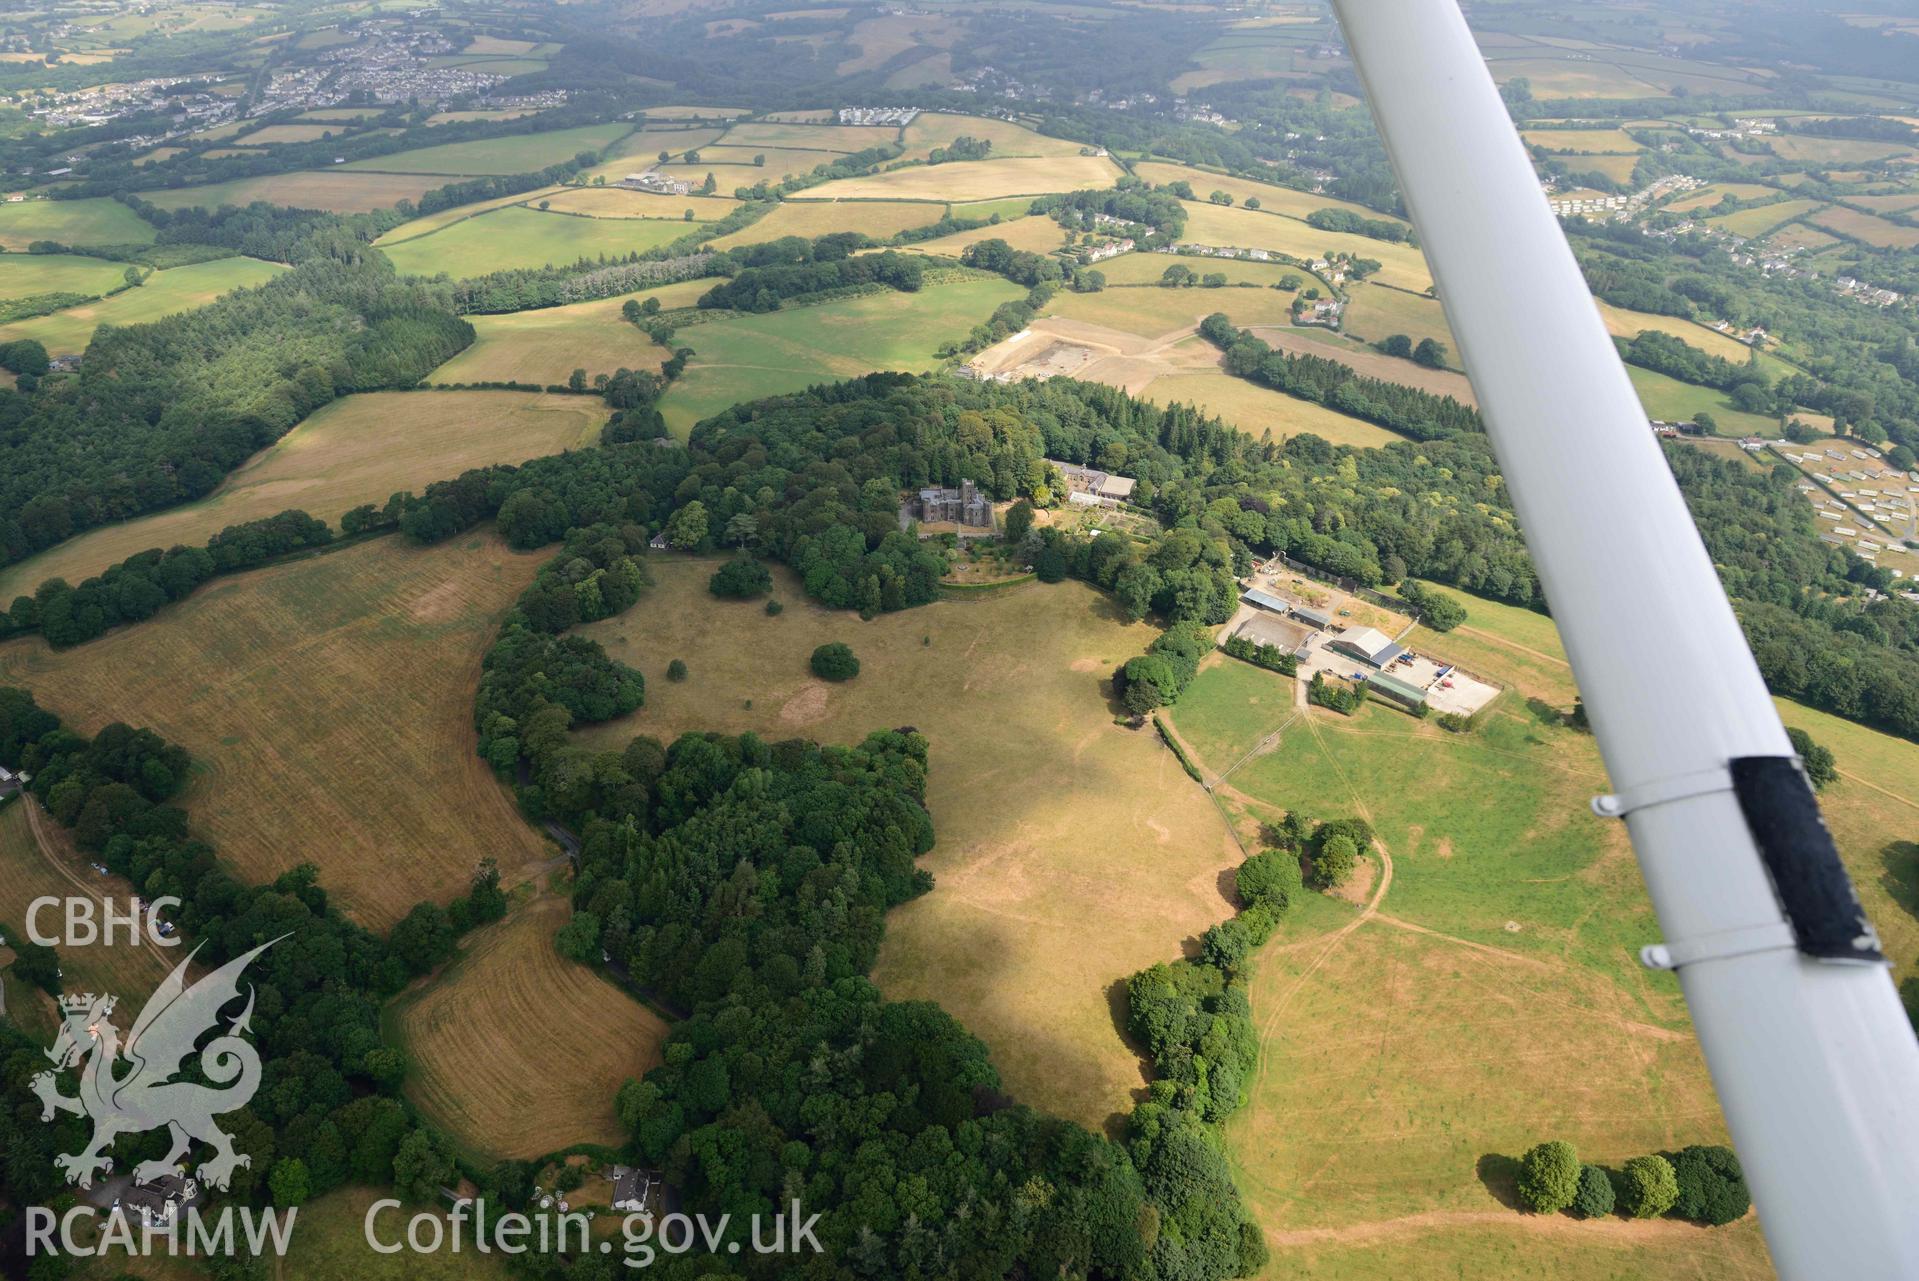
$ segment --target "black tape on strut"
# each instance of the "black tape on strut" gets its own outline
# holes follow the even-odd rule
[[[1877,935],[1865,914],[1803,770],[1793,757],[1747,757],[1731,760],[1731,774],[1737,799],[1802,954],[1825,961],[1870,964],[1885,963]]]

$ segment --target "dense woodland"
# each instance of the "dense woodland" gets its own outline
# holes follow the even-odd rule
[[[49,380],[30,392],[0,391],[0,559],[11,563],[86,529],[203,497],[244,460],[337,396],[356,391],[409,386],[473,341],[473,328],[444,308],[431,289],[400,282],[382,260],[345,261],[312,260],[257,288],[237,291],[206,307],[151,324],[98,332],[76,376]]]

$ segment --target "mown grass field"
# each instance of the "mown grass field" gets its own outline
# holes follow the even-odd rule
[[[924,159],[933,148],[949,146],[960,137],[965,136],[990,142],[994,159],[1039,156],[1078,156],[1083,144],[1071,140],[1044,136],[1014,122],[982,117],[939,113],[921,113],[904,129],[903,140],[907,147],[907,157]]]
[[[1822,227],[1879,248],[1911,249],[1919,246],[1919,228],[1892,223],[1882,218],[1834,206],[1816,215],[1811,220]]]
[[[806,175],[822,165],[829,164],[841,158],[838,152],[792,148],[736,147],[721,144],[699,147],[697,162],[677,158],[659,167],[662,173],[699,186],[710,173],[714,177],[718,192],[730,194],[739,188],[766,183],[777,183],[791,175]]]
[[[958,258],[970,245],[991,239],[1002,239],[1015,249],[1035,253],[1048,254],[1064,245],[1065,230],[1050,217],[1028,216],[1014,218],[969,231],[959,232],[905,246],[903,251]],[[867,206],[862,204],[837,206],[850,212]],[[1125,259],[1115,259],[1101,268],[1111,265]]]
[[[1185,202],[1188,215],[1186,240],[1207,245],[1276,250],[1301,259],[1314,259],[1327,252],[1347,252],[1383,263],[1381,269],[1369,279],[1421,293],[1432,285],[1432,277],[1420,250],[1404,243],[1392,243],[1354,234],[1322,231],[1297,220],[1260,211],[1214,205],[1203,202]]]
[[[53,313],[0,326],[0,342],[32,337],[41,341],[52,355],[83,353],[100,324],[132,325],[152,322],[177,313],[197,309],[238,288],[259,285],[285,269],[282,265],[244,257],[231,257],[152,273],[141,286]]]
[[[853,153],[897,141],[900,131],[894,127],[868,126],[845,126],[828,124],[748,122],[732,126],[719,141],[730,148],[791,149],[843,153]],[[831,157],[822,157],[822,164]]]
[[[276,1281],[504,1281],[516,1275],[500,1251],[482,1254],[473,1248],[471,1220],[467,1223],[465,1248],[457,1254],[450,1249],[430,1254],[408,1249],[391,1254],[376,1253],[366,1242],[366,1217],[374,1202],[392,1197],[389,1188],[346,1187],[338,1189],[301,1206],[287,1257],[278,1265]],[[410,1206],[384,1212],[375,1222],[381,1243],[404,1242],[407,1223],[415,1214],[432,1213],[445,1219],[445,1206]],[[453,1227],[448,1219],[445,1230],[448,1242],[452,1240]]]
[[[1908,157],[1915,155],[1914,148],[1894,142],[1857,139],[1843,139],[1781,134],[1768,139],[1768,145],[1775,154],[1786,160],[1826,168],[1842,165],[1855,165],[1882,159]]]
[[[1155,379],[1142,394],[1144,399],[1162,404],[1185,403],[1217,416],[1257,438],[1270,429],[1275,440],[1304,433],[1315,434],[1335,444],[1375,447],[1405,439],[1395,433],[1320,405],[1264,388],[1219,370],[1168,375]]]
[[[520,201],[535,209],[544,204],[554,211],[617,219],[657,219],[687,221],[685,214],[690,210],[694,214],[692,221],[718,221],[738,209],[740,203],[730,197],[673,196],[616,187],[590,187],[564,188],[536,199]]]
[[[1300,281],[1303,288],[1317,284],[1310,274],[1299,268],[1279,263],[1265,263],[1233,259],[1216,260],[1197,256],[1146,252],[1130,252],[1095,265],[1107,278],[1109,285],[1156,285],[1170,267],[1182,266],[1199,275],[1218,274],[1225,276],[1229,284],[1249,283],[1271,288],[1290,275]]]
[[[1219,875],[1239,859],[1222,821],[1153,734],[1114,726],[1108,686],[1113,668],[1141,651],[1156,630],[1119,621],[1107,599],[1080,584],[1040,585],[878,617],[870,623],[807,603],[789,572],[774,571],[783,614],[768,618],[757,602],[721,602],[705,585],[718,562],[661,557],[652,562],[658,586],[626,615],[585,629],[649,677],[648,706],[628,719],[590,731],[591,742],[613,746],[643,732],[668,740],[691,728],[855,743],[873,729],[913,724],[931,743],[928,801],[939,839],[922,863],[937,879],[931,893],[892,912],[875,979],[890,998],[935,1000],[986,1041],[1011,1095],[1096,1127],[1127,1109],[1143,1083],[1140,1062],[1116,1025],[1118,984],[1141,967],[1173,956],[1229,910]],[[834,686],[811,677],[805,660],[815,646],[831,639],[849,643],[863,664],[858,679]],[[684,683],[659,679],[676,656],[689,665]]]
[[[1103,325],[1149,338],[1194,325],[1214,312],[1224,313],[1238,326],[1291,324],[1292,293],[1265,288],[1161,288],[1153,286],[1110,288],[1089,295],[1063,291],[1056,295],[1046,313]]]
[[[1348,202],[1276,185],[1207,171],[1189,166],[1157,161],[1144,161],[1134,166],[1138,175],[1158,185],[1186,180],[1202,202],[1215,190],[1232,196],[1237,205],[1243,206],[1248,199],[1258,199],[1261,211],[1301,219],[1318,210],[1340,210],[1370,219],[1405,224],[1404,220]]]
[[[1367,341],[1378,341],[1393,334],[1405,334],[1415,342],[1428,337],[1445,344],[1457,362],[1459,348],[1446,320],[1442,304],[1435,298],[1365,282],[1348,286],[1349,301],[1342,318],[1342,331]]]
[[[714,143],[724,130],[717,127],[660,128],[646,127],[629,134],[612,144],[605,152],[607,158],[598,165],[584,170],[582,175],[589,184],[597,177],[604,177],[609,184],[657,163],[662,150],[675,156]]]
[[[10,254],[0,255],[0,298],[14,299],[55,292],[83,294],[97,296],[123,284],[127,265],[84,256],[61,254]]]
[[[977,201],[1112,187],[1121,172],[1108,158],[1071,156],[975,161],[956,161],[934,166],[912,167],[875,175],[842,179],[808,190],[811,197],[822,199],[902,199],[948,201]]]
[[[1710,412],[1721,434],[1775,437],[1781,433],[1780,423],[1774,418],[1739,410],[1724,392],[1683,382],[1635,365],[1627,365],[1627,371],[1650,418],[1667,421],[1689,420],[1701,411]]]
[[[1743,366],[1751,357],[1753,349],[1733,337],[1681,317],[1634,311],[1615,306],[1602,300],[1595,300],[1609,333],[1619,337],[1632,338],[1643,332],[1656,331],[1670,335],[1708,354]]]
[[[446,178],[430,174],[349,172],[342,166],[331,169],[268,175],[194,187],[155,190],[144,194],[156,205],[170,210],[197,206],[212,209],[225,205],[244,206],[259,200],[287,207],[318,209],[338,213],[366,212],[393,207],[401,200],[416,200],[427,191],[446,184]]]
[[[537,205],[541,199],[550,200],[580,189],[553,186],[518,195],[505,196],[458,206],[409,220],[378,237],[373,243],[382,248],[422,236],[488,211],[514,205]]]
[[[631,133],[630,125],[613,122],[568,129],[438,145],[367,158],[340,166],[342,170],[402,174],[477,176],[532,172],[568,160],[581,151],[598,151]]]
[[[127,911],[136,891],[123,878],[97,875],[88,865],[94,860],[76,849],[68,832],[30,798],[18,797],[0,809],[0,928],[9,942],[24,940],[29,906],[40,897],[93,899],[97,920],[108,900],[117,914]],[[115,993],[132,1013],[185,955],[185,949],[163,949],[148,944],[128,945],[122,932],[112,945],[59,946],[63,991]],[[17,1025],[51,1036],[58,1022],[53,1000],[8,973],[5,977],[5,1012]],[[37,924],[42,931],[61,932],[61,909],[42,911]]]
[[[536,572],[543,555],[512,553],[490,535],[476,533],[430,549],[411,546],[396,536],[214,582],[145,624],[57,654],[35,636],[0,646],[0,683],[23,685],[82,733],[116,720],[151,727],[193,753],[197,772],[182,798],[195,828],[245,880],[262,883],[301,863],[314,863],[333,902],[356,921],[384,931],[421,900],[446,901],[464,890],[479,859],[494,856],[511,885],[553,855],[474,752],[471,698],[500,617]]]
[[[0,246],[9,251],[24,251],[33,241],[48,240],[75,246],[151,243],[157,231],[126,206],[106,197],[73,200],[30,200],[18,203],[0,203]]]
[[[1672,212],[1693,212],[1715,205],[1727,194],[1739,199],[1754,199],[1767,197],[1775,193],[1777,189],[1767,185],[1752,183],[1722,182],[1713,184],[1683,196],[1661,207]]]
[[[1820,208],[1824,202],[1810,199],[1785,201],[1741,210],[1732,214],[1706,219],[1709,223],[1740,236],[1751,238],[1761,237],[1786,223]]]
[[[941,206],[928,203],[884,201],[837,202],[793,200],[781,203],[749,226],[711,242],[715,248],[725,249],[744,244],[762,243],[788,236],[816,237],[834,232],[859,231],[878,239],[887,239],[901,231],[938,222],[946,211]]]
[[[339,127],[325,123],[285,124],[270,125],[253,131],[238,139],[239,144],[247,146],[263,146],[314,142],[341,131]]]
[[[397,490],[415,491],[474,467],[515,462],[594,444],[609,414],[601,399],[508,391],[428,391],[357,394],[328,404],[242,466],[205,500],[92,530],[0,571],[0,594],[9,600],[54,576],[76,583],[131,555],[150,548],[200,544],[227,526],[297,508],[337,526],[339,515],[362,502],[380,505]]]
[[[671,353],[624,319],[621,309],[626,301],[658,297],[663,308],[689,307],[716,282],[698,279],[608,299],[507,314],[469,316],[477,334],[475,343],[430,374],[427,381],[444,384],[495,381],[529,382],[544,385],[565,383],[574,369],[611,374],[621,368],[657,370]]]
[[[705,224],[642,219],[583,217],[511,205],[451,224],[426,236],[380,246],[399,271],[407,275],[468,277],[506,269],[570,264],[579,260],[621,256],[660,247],[699,229]]]
[[[556,895],[514,905],[506,919],[482,928],[463,940],[460,955],[441,972],[400,996],[385,1017],[409,1057],[408,1097],[429,1120],[486,1162],[507,1158],[530,1159],[582,1141],[618,1145],[625,1136],[614,1110],[614,1095],[623,1079],[640,1077],[659,1062],[669,1024],[595,970],[567,959],[555,947],[554,936],[571,916],[570,902]]]
[[[693,424],[735,403],[798,391],[811,385],[883,370],[918,372],[938,365],[937,349],[959,339],[1001,304],[1024,295],[1019,287],[995,278],[934,285],[912,294],[889,291],[828,303],[709,322],[680,331],[675,341],[696,351],[683,377],[670,387],[660,406],[673,434],[685,439]]]
[[[1524,131],[1521,136],[1530,147],[1538,147],[1552,153],[1582,156],[1601,154],[1633,154],[1643,150],[1642,146],[1621,129],[1533,129]]]
[[[1511,1209],[1509,1160],[1545,1136],[1571,1139],[1585,1158],[1616,1165],[1632,1154],[1724,1138],[1723,1126],[1674,981],[1641,971],[1633,950],[1658,933],[1622,831],[1591,819],[1584,800],[1607,785],[1592,739],[1562,726],[1555,708],[1571,705],[1570,673],[1553,654],[1549,619],[1468,598],[1469,624],[1442,637],[1415,631],[1410,644],[1519,687],[1499,701],[1478,733],[1459,736],[1374,704],[1350,719],[1321,711],[1294,715],[1290,680],[1217,659],[1171,714],[1182,736],[1211,769],[1226,769],[1277,729],[1277,744],[1244,764],[1219,789],[1245,830],[1295,807],[1322,818],[1357,813],[1373,822],[1393,862],[1383,893],[1377,864],[1358,879],[1369,912],[1342,898],[1311,898],[1257,958],[1251,995],[1264,1052],[1246,1107],[1227,1124],[1228,1152],[1275,1255],[1265,1276],[1374,1277],[1383,1251],[1405,1262],[1407,1276],[1765,1277],[1764,1249],[1752,1220],[1706,1235],[1687,1225],[1537,1220]]]

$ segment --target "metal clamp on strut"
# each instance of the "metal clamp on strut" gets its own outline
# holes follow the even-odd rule
[[[1658,805],[1715,793],[1734,791],[1734,782],[1730,771],[1722,767],[1641,784],[1618,793],[1595,796],[1591,802],[1591,808],[1597,817],[1623,819],[1635,811]]]
[[[1719,960],[1766,951],[1791,951],[1797,949],[1797,940],[1791,925],[1783,920],[1762,925],[1711,934],[1691,939],[1650,944],[1640,948],[1639,959],[1647,969],[1671,971],[1703,961]]]

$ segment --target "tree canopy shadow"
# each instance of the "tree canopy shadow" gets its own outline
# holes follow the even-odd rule
[[[1523,1209],[1517,1195],[1516,1181],[1520,1165],[1518,1158],[1498,1153],[1489,1153],[1481,1156],[1476,1164],[1476,1175],[1492,1197],[1505,1207],[1517,1211]]]

